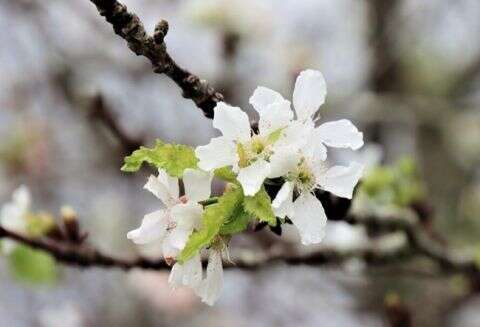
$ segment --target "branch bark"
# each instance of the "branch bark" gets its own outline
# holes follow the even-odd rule
[[[119,268],[123,270],[128,270],[136,268],[154,270],[167,270],[171,268],[163,259],[155,260],[144,258],[128,259],[115,257],[105,254],[98,250],[90,246],[49,239],[45,238],[33,239],[15,232],[0,227],[0,239],[7,238],[39,250],[43,250],[53,256],[57,261],[68,265],[77,266],[83,268],[97,267],[110,268]],[[362,259],[370,265],[380,265],[398,261],[408,258],[413,254],[409,249],[405,248],[394,250],[384,251],[380,249],[365,249],[340,251],[335,249],[325,248],[311,253],[300,255],[285,255],[281,253],[269,253],[260,255],[252,258],[249,254],[249,259],[240,257],[233,262],[225,262],[223,267],[250,270],[256,270],[277,263],[283,262],[290,265],[301,265],[318,266],[332,264],[340,264],[352,258]]]
[[[129,12],[125,5],[115,0],[90,0],[97,8],[99,12],[112,26],[116,34],[123,38],[127,43],[129,48],[137,55],[146,57],[150,60],[154,68],[154,72],[167,75],[171,79],[183,90],[183,97],[190,99],[201,109],[206,117],[213,118],[213,109],[219,101],[223,101],[223,95],[217,91],[205,81],[181,67],[174,61],[168,52],[164,39],[168,31],[168,23],[162,19],[156,26],[154,36],[148,35],[141,21],[136,14]]]
[[[401,218],[391,218],[363,217],[347,216],[344,220],[351,224],[361,224],[367,227],[381,229],[387,231],[402,231],[407,235],[408,245],[399,249],[389,250],[373,248],[350,250],[340,250],[332,248],[325,248],[306,254],[287,255],[283,253],[265,253],[260,255],[241,257],[235,260],[235,263],[228,262],[224,263],[225,268],[235,268],[249,270],[256,270],[277,263],[283,262],[290,265],[300,265],[319,266],[333,264],[339,264],[354,258],[363,260],[369,265],[380,265],[398,262],[417,256],[424,256],[437,263],[442,272],[463,273],[475,278],[479,276],[480,272],[473,258],[456,256],[448,249],[441,247],[424,236],[421,230],[415,222],[409,219]],[[45,238],[34,239],[8,230],[0,226],[0,238],[7,238],[51,254],[58,261],[65,264],[86,268],[91,267],[118,268],[128,270],[135,268],[155,270],[163,270],[171,268],[163,259],[153,260],[144,258],[128,259],[114,257],[103,253],[93,247],[86,245]]]

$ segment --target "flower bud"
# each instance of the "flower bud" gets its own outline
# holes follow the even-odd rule
[[[82,239],[80,234],[80,230],[77,215],[73,208],[69,206],[63,206],[61,209],[61,215],[67,239],[72,242],[76,243],[80,243]]]

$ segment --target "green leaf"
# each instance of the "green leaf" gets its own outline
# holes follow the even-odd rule
[[[223,167],[221,168],[215,169],[214,173],[215,177],[225,181],[238,184],[238,182],[236,178],[236,174],[234,173],[230,167]]]
[[[23,245],[17,245],[9,256],[9,266],[11,271],[17,279],[30,283],[36,284],[43,283],[53,283],[56,279],[58,273],[56,263],[53,257],[46,253]]]
[[[192,257],[205,246],[208,246],[219,233],[224,222],[231,220],[241,206],[244,197],[242,189],[239,187],[233,186],[219,198],[217,203],[206,207],[202,217],[202,226],[200,230],[193,232],[184,248],[177,259],[180,263],[183,263]]]
[[[276,225],[276,218],[271,205],[271,199],[263,186],[254,196],[249,196],[245,197],[244,202],[244,208],[246,212],[252,215],[261,221],[267,222],[269,225],[274,226]]]
[[[37,214],[29,214],[26,216],[27,226],[27,232],[30,237],[39,237],[44,235],[50,231],[55,225],[54,218],[50,214],[41,212]]]
[[[267,139],[268,143],[272,144],[276,142],[280,137],[281,136],[283,131],[286,128],[280,128],[269,134]]]
[[[235,211],[230,217],[230,219],[223,224],[220,230],[220,235],[232,235],[243,231],[247,228],[252,216],[244,210],[242,206],[239,206]]]
[[[172,144],[166,144],[159,140],[157,140],[153,148],[147,148],[142,146],[140,149],[136,150],[129,156],[125,157],[124,162],[125,162],[121,169],[123,172],[133,172],[138,171],[144,162],[159,168],[165,169],[168,174],[172,176],[180,177],[183,175],[183,171],[188,168],[196,168],[198,160],[195,155],[193,148],[184,145]]]

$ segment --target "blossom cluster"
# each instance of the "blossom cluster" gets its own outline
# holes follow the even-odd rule
[[[344,198],[352,198],[353,190],[362,175],[363,165],[352,161],[348,166],[329,166],[327,159],[327,147],[342,148],[357,150],[363,146],[363,135],[350,121],[345,119],[324,123],[317,126],[318,110],[325,101],[327,92],[325,79],[318,70],[304,70],[297,78],[293,94],[292,103],[277,92],[265,87],[257,87],[248,101],[259,114],[258,128],[252,129],[248,115],[239,108],[220,102],[214,109],[213,126],[221,132],[221,136],[212,138],[209,144],[198,147],[194,150],[182,145],[163,144],[159,140],[153,149],[141,148],[125,159],[124,171],[137,171],[144,161],[159,167],[158,176],[150,176],[145,188],[161,200],[163,208],[145,216],[140,227],[128,233],[127,237],[137,244],[160,242],[166,262],[173,265],[169,280],[173,287],[188,286],[206,303],[211,305],[218,299],[223,283],[222,255],[227,252],[228,242],[233,235],[245,230],[250,223],[256,220],[265,222],[273,226],[289,219],[298,230],[303,245],[319,243],[323,239],[327,218],[322,205],[315,195],[315,191],[320,189]],[[211,183],[214,176],[228,182],[225,193],[219,197],[211,197]],[[207,272],[203,273],[201,257],[204,252],[208,253]],[[180,195],[180,181],[184,187],[184,194]],[[276,190],[272,192],[272,184]]]

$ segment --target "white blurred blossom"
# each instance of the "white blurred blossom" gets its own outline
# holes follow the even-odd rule
[[[195,23],[218,28],[226,32],[245,35],[254,31],[256,35],[263,30],[265,26],[271,18],[268,7],[260,2],[253,0],[189,0],[185,2],[182,10],[185,16]]]
[[[3,205],[0,214],[0,223],[2,227],[8,230],[21,233],[25,232],[27,225],[26,217],[30,211],[31,201],[31,195],[29,190],[26,186],[22,185],[13,192],[11,201]],[[4,239],[2,242],[2,248],[5,253],[10,253],[16,245],[15,241]]]

